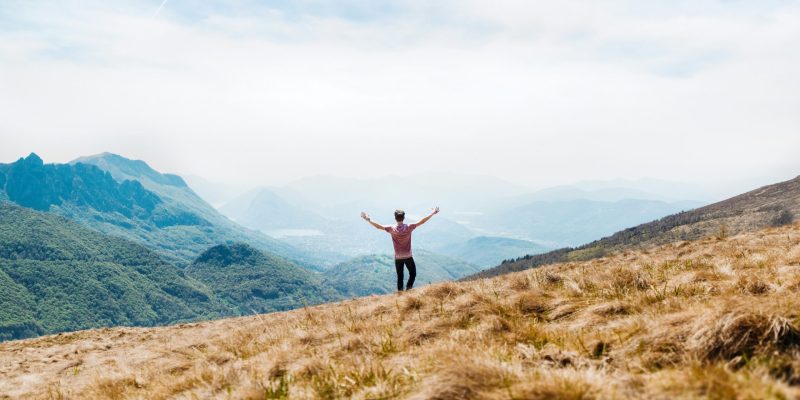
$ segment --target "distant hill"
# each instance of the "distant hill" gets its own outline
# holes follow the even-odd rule
[[[229,307],[235,310],[238,315],[243,315],[293,309],[307,305],[320,303],[340,298],[338,292],[321,283],[321,278],[315,273],[304,269],[281,258],[266,254],[246,244],[238,243],[227,245],[219,245],[211,248],[204,252],[185,270],[186,275],[205,284]]]
[[[396,291],[396,273],[393,256],[387,255],[368,255],[354,258],[339,264],[324,272],[324,284],[329,286],[348,296],[362,296],[372,294],[382,294]],[[448,280],[453,280],[478,271],[480,267],[445,256],[425,251],[415,251],[414,257],[417,268],[415,288],[426,284]],[[406,270],[404,279],[408,279],[408,271]]]
[[[98,327],[123,325],[148,326],[216,317],[232,314],[207,288],[184,275],[182,271],[164,261],[153,251],[127,240],[109,236],[90,230],[64,218],[0,201],[0,340],[24,338],[44,334]]]
[[[721,237],[737,233],[753,231],[771,226],[780,226],[790,224],[800,216],[800,177],[791,180],[763,187],[720,202],[692,210],[671,215],[657,220],[620,231],[612,235],[575,248],[564,248],[550,252],[526,257],[494,267],[469,277],[468,279],[496,276],[552,263],[574,260],[585,260],[601,257],[615,251],[638,248],[678,241],[692,240],[713,235]]]
[[[546,252],[548,248],[529,241],[509,238],[480,236],[468,240],[464,242],[440,247],[435,250],[448,256],[465,261],[483,268],[494,266],[505,260],[512,259],[527,255]]]

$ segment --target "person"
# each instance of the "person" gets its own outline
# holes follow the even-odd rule
[[[391,235],[393,243],[395,258],[395,264],[397,276],[397,288],[398,292],[403,292],[404,268],[407,268],[409,272],[409,277],[404,290],[412,289],[416,275],[416,266],[413,257],[411,246],[411,235],[414,230],[428,221],[431,217],[439,212],[439,207],[435,207],[430,214],[416,223],[408,225],[404,223],[405,215],[405,211],[398,209],[394,213],[396,225],[392,226],[384,226],[373,221],[367,213],[362,212],[361,217],[377,229],[385,231]]]

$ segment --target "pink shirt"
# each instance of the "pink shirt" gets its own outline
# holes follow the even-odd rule
[[[394,226],[388,226],[384,228],[387,232],[391,234],[395,253],[395,259],[406,259],[412,257],[411,242],[411,233],[417,226],[417,224],[401,224]]]

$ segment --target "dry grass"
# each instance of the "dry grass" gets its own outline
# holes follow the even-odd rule
[[[94,330],[0,344],[0,397],[55,399],[234,398],[238,399],[335,398],[495,399],[752,398],[800,398],[800,225],[736,236],[670,244],[640,252],[627,252],[592,261],[559,264],[487,280],[426,286],[402,295],[374,296],[289,312],[160,328],[127,328]]]

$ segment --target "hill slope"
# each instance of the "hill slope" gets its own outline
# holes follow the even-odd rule
[[[220,316],[231,313],[201,284],[186,278],[180,270],[164,261],[152,251],[126,240],[107,236],[83,227],[63,218],[35,211],[0,201],[0,340],[22,338],[49,333],[105,326],[130,325],[153,325]]]
[[[671,215],[652,222],[639,225],[616,233],[610,236],[576,248],[565,248],[542,254],[522,258],[481,272],[469,278],[490,277],[531,268],[550,263],[572,260],[586,260],[603,256],[615,251],[637,248],[683,240],[692,240],[714,235],[723,236],[751,231],[771,226],[779,226],[789,224],[800,217],[800,177],[791,180],[763,187],[726,200],[686,212]]]
[[[281,313],[160,328],[125,328],[94,330],[0,344],[0,392],[12,397],[89,398],[195,397],[204,398],[356,398],[477,399],[770,398],[798,398],[800,390],[800,224],[727,238],[670,244],[589,261],[559,264],[485,280],[433,285],[397,296],[370,297]]]

